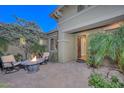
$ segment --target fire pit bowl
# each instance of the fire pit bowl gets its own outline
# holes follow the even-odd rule
[[[24,66],[25,70],[29,73],[37,72],[39,69],[39,65],[35,56],[32,60],[28,60],[21,62],[21,65]]]
[[[40,71],[39,70],[39,65],[37,64],[34,64],[30,65],[26,65],[26,70],[27,68],[28,73],[32,73]]]

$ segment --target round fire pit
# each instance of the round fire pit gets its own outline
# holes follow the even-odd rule
[[[33,64],[31,65],[27,65],[27,71],[30,73],[37,72],[39,69],[39,65],[37,64]]]
[[[28,70],[28,74],[29,73],[37,72],[39,69],[39,63],[38,65],[37,61],[30,61],[28,60],[21,63],[21,66],[22,64],[27,72]]]

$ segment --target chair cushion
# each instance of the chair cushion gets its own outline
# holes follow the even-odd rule
[[[49,57],[50,53],[48,52],[44,52],[43,55],[42,59],[43,58],[45,58],[47,60]]]
[[[6,56],[2,56],[1,58],[2,62],[8,62],[6,63],[11,62],[16,62],[16,61],[13,55],[10,55]]]

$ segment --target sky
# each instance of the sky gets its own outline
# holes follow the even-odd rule
[[[23,18],[27,20],[36,22],[40,27],[43,31],[44,32],[48,32],[55,29],[57,25],[57,23],[54,19],[50,17],[50,15],[57,7],[57,5],[19,5],[21,6],[17,5],[5,5],[7,6],[3,5],[4,6],[0,5],[0,22],[10,23],[15,22],[15,18],[12,16],[15,15],[18,17]]]

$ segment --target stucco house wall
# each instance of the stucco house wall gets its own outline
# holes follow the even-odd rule
[[[62,14],[62,16],[56,20],[58,20],[58,31],[59,29],[58,36],[58,50],[59,62],[66,62],[74,60],[78,59],[77,58],[77,38],[79,35],[86,34],[91,34],[91,32],[103,31],[107,29],[105,26],[112,25],[110,24],[117,23],[119,21],[124,20],[124,6],[116,6],[112,5],[108,6],[93,6],[87,7],[83,10],[79,12],[77,12],[77,7],[79,6],[75,5],[76,6],[70,5],[72,6],[64,6],[60,11]],[[104,27],[104,28],[102,27],[103,25]],[[114,27],[113,25],[112,27]],[[97,29],[94,29],[95,28]]]
[[[51,31],[48,33],[47,34],[47,40],[48,50],[50,53],[49,61],[54,62],[58,62],[58,30],[54,29],[56,30]],[[51,44],[53,44],[54,48],[55,49],[51,50]],[[54,45],[51,41],[52,38],[54,41]]]
[[[71,6],[65,7],[71,10],[63,10],[62,14],[63,14],[61,18],[59,19],[64,19],[59,21],[59,23],[58,21],[59,27],[63,33],[64,32],[71,33],[80,31],[93,28],[109,24],[119,21],[123,19],[124,19],[124,6],[115,6],[111,5],[113,6],[91,6],[79,12],[75,11],[75,13],[74,14],[67,18],[64,11],[69,11],[67,12],[69,16],[69,12],[71,15],[70,11],[75,10],[77,9],[74,9],[78,6]],[[70,8],[71,7],[73,8]]]
[[[25,55],[24,50],[13,45],[8,45],[8,49],[6,53],[5,52],[6,56],[8,54],[17,55],[15,54],[20,54],[24,57],[22,58],[25,58]]]
[[[77,11],[77,6],[75,5],[68,5],[62,8],[64,9],[61,9],[65,11],[62,11],[62,15],[62,17],[57,21],[61,22],[70,17],[71,17],[73,14],[74,16]]]
[[[75,35],[74,34],[70,34],[64,33],[60,31],[59,32],[58,46],[58,50],[59,62],[63,62],[62,63],[74,60],[75,58],[75,50],[74,52],[75,48]]]

